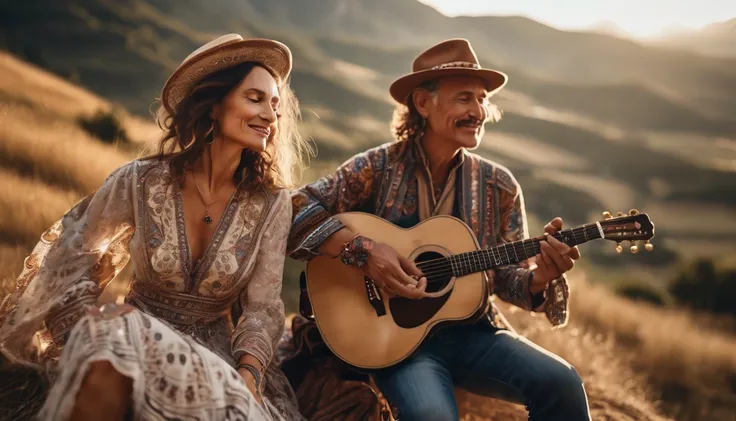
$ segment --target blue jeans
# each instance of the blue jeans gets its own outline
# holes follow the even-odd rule
[[[587,398],[582,381],[574,368],[564,360],[514,333],[479,324],[444,328],[438,331],[423,344],[415,355],[398,365],[375,373],[376,383],[391,405],[398,409],[397,417],[398,421],[447,421],[458,420],[458,408],[454,396],[455,386],[476,394],[525,404],[531,420],[563,420],[567,421],[590,420]]]

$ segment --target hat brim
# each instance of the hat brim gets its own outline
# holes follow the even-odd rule
[[[501,72],[490,69],[458,68],[443,68],[445,69],[425,70],[409,74],[398,79],[390,86],[389,90],[392,97],[399,103],[406,105],[410,93],[421,84],[427,81],[449,76],[471,76],[483,79],[486,83],[487,88],[490,94],[494,94],[504,87],[508,80],[507,75]]]
[[[256,62],[266,68],[276,77],[279,84],[287,80],[292,68],[292,55],[287,46],[277,41],[266,39],[247,39],[221,45],[198,54],[181,64],[166,82],[162,91],[161,100],[168,113],[173,114],[179,104],[197,83],[210,74],[247,62]]]

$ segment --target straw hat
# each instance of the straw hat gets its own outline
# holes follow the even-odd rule
[[[409,94],[417,87],[427,81],[446,76],[474,76],[484,79],[487,83],[487,88],[492,94],[500,90],[507,83],[508,77],[504,73],[494,70],[482,68],[474,51],[468,40],[464,39],[451,39],[442,42],[430,48],[422,53],[414,60],[411,73],[396,80],[390,87],[390,94],[399,103],[406,104]]]
[[[168,113],[173,114],[181,100],[186,96],[197,83],[207,76],[218,71],[247,62],[257,62],[275,75],[279,84],[285,81],[288,77],[292,67],[292,56],[288,47],[277,41],[266,39],[243,39],[239,34],[228,34],[215,39],[200,47],[187,57],[167,80],[162,91],[161,100]]]

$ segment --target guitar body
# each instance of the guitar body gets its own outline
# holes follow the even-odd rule
[[[427,279],[428,297],[416,300],[390,295],[380,289],[358,269],[344,264],[338,259],[321,256],[309,261],[306,276],[307,290],[317,325],[326,344],[334,354],[355,369],[367,371],[393,366],[411,356],[434,329],[442,325],[471,321],[482,315],[489,305],[489,294],[485,271],[501,266],[518,263],[540,254],[544,236],[502,243],[481,251],[474,235],[465,223],[451,216],[434,216],[409,229],[402,229],[372,214],[352,212],[335,216],[354,232],[363,233],[378,242],[390,245],[401,255],[418,265]],[[632,242],[631,252],[636,253],[639,249],[633,241],[645,241],[644,250],[651,251],[655,228],[648,216],[633,208],[627,216],[621,213],[615,218],[608,212],[604,212],[605,220],[550,234],[571,247],[598,239],[614,241],[620,254],[622,241]]]
[[[441,296],[416,300],[390,295],[380,289],[358,269],[343,264],[340,259],[318,256],[308,263],[306,272],[308,293],[317,325],[325,343],[334,354],[349,365],[360,370],[373,370],[392,366],[410,357],[433,330],[441,325],[466,322],[483,314],[488,304],[488,286],[485,275],[481,272],[455,278],[448,275],[445,281],[428,286],[427,292],[447,290]],[[409,229],[404,229],[371,214],[352,212],[335,216],[354,232],[364,233],[375,241],[391,245],[400,255],[417,262],[478,250],[478,244],[470,228],[457,218],[446,216],[432,217]]]

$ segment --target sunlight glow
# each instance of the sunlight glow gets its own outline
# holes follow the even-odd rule
[[[543,0],[418,0],[437,9],[448,16],[467,15],[512,15],[525,16],[551,26],[568,30],[578,30],[602,27],[610,31],[619,32],[636,37],[653,37],[677,29],[696,29],[714,22],[724,21],[736,17],[736,1],[727,2],[720,0],[701,0],[696,3],[680,0],[620,0],[616,1],[604,0],[559,0],[555,1]]]

